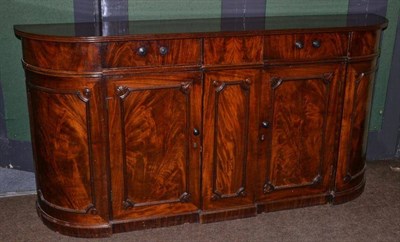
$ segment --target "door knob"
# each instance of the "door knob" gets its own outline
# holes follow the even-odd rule
[[[261,123],[261,127],[266,128],[270,127],[269,126],[269,122],[267,121],[262,121]]]

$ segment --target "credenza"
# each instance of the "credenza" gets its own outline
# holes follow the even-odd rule
[[[387,20],[379,15],[298,16],[254,18],[202,19],[31,25],[14,26],[15,34],[21,39],[35,164],[37,189],[37,211],[43,222],[50,228],[63,234],[80,237],[103,237],[119,232],[189,223],[206,223],[255,216],[260,213],[329,203],[338,204],[352,200],[361,194],[365,185],[365,153],[369,111],[382,29],[387,27]]]

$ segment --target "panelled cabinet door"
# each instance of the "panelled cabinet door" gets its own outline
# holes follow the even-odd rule
[[[106,151],[106,138],[104,134],[104,117],[102,113],[100,78],[62,77],[51,77],[27,71],[26,79],[29,107],[31,117],[30,124],[32,128],[32,139],[34,150],[38,198],[38,204],[45,215],[61,220],[68,219],[73,225],[102,225],[107,224],[108,212],[109,207],[106,186],[107,182]]]
[[[347,74],[345,89],[344,103],[345,103],[343,112],[342,125],[340,137],[340,144],[339,155],[336,179],[336,191],[338,192],[352,188],[356,185],[363,186],[363,182],[365,170],[365,160],[368,123],[367,114],[370,108],[369,105],[371,103],[372,89],[374,76],[376,69],[376,61],[364,62],[349,64]]]
[[[206,73],[205,78],[205,91],[203,103],[204,109],[204,117],[203,121],[204,129],[204,139],[202,179],[203,185],[203,208],[207,210],[219,209],[252,204],[253,200],[254,175],[256,146],[257,129],[256,116],[257,105],[256,100],[261,71],[259,70],[237,70],[233,71],[222,71]]]
[[[321,195],[323,200],[329,190],[332,168],[334,164],[336,149],[335,138],[339,123],[340,111],[339,89],[343,78],[343,65],[339,64],[307,65],[288,67],[275,67],[265,70],[262,89],[262,98],[260,108],[259,135],[260,149],[259,184],[257,188],[257,196],[259,201],[268,201],[293,198],[301,196],[303,197]]]
[[[170,216],[195,212],[199,209],[199,186],[201,139],[201,74],[197,72],[191,73],[173,73],[136,75],[108,80],[108,104],[110,135],[111,181],[113,216],[114,220],[134,219],[159,216]]]

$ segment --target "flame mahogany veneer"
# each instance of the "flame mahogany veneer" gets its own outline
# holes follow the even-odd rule
[[[38,214],[48,227],[63,234],[81,237],[103,237],[118,232],[196,222],[205,223],[254,216],[258,213],[329,203],[338,204],[354,199],[362,193],[365,182],[365,148],[367,120],[381,32],[387,25],[387,19],[374,15],[340,15],[334,16],[280,17],[235,19],[209,19],[38,25],[15,25],[15,32],[22,44],[36,173]]]

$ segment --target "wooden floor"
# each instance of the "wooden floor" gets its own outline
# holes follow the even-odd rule
[[[55,233],[44,226],[36,215],[35,206],[35,195],[0,198],[0,241],[58,241],[164,241],[310,241],[400,241],[400,172],[396,172],[390,169],[390,165],[395,166],[400,166],[400,162],[392,161],[382,161],[380,162],[368,163],[366,188],[363,194],[355,200],[345,204],[335,206],[329,205],[320,206],[262,214],[256,217],[245,219],[208,224],[186,224],[179,226],[117,234],[110,238],[93,240],[72,238]]]

